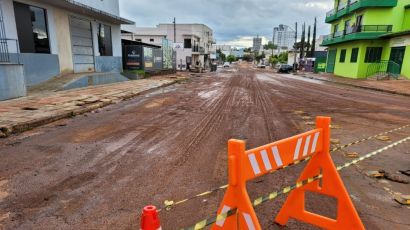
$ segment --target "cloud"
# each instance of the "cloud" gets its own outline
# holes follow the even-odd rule
[[[333,4],[333,0],[266,0],[174,0],[141,0],[137,1],[133,0],[120,0],[121,16],[128,18],[135,21],[137,26],[155,26],[160,23],[171,23],[175,16],[178,23],[202,23],[208,25],[213,29],[215,37],[218,43],[227,43],[235,45],[244,44],[248,45],[252,43],[250,39],[254,36],[259,35],[266,39],[271,39],[274,27],[280,24],[286,24],[294,28],[295,22],[313,24],[314,17],[318,17],[318,35],[329,33],[329,27],[324,23],[326,12],[332,8]]]

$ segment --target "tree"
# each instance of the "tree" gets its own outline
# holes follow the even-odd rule
[[[271,49],[270,50],[272,51],[272,56],[270,57],[273,57],[274,51],[275,48],[276,50],[278,46],[274,44],[272,43],[274,42],[270,42],[266,45],[264,45],[264,49],[267,50]]]
[[[306,30],[305,26],[306,28],[305,22],[302,27],[302,35],[300,47],[300,59],[302,60],[304,58],[305,42],[305,37],[306,33],[305,28]]]
[[[280,53],[280,54],[278,58],[278,61],[281,63],[287,63],[288,61],[288,52],[284,52]]]
[[[274,43],[268,42],[270,43],[263,46],[265,50],[269,50],[272,49],[270,50],[277,49],[277,45],[272,44]]]
[[[248,53],[252,52],[252,48],[250,47],[251,48],[246,48],[245,47],[244,52],[248,52]]]
[[[312,43],[311,50],[311,56],[312,58],[315,54],[316,42],[317,24],[317,20],[315,16],[315,19],[313,33]]]
[[[252,62],[254,60],[254,56],[251,54],[246,54],[243,56],[243,60],[250,62]]]
[[[223,62],[227,61],[226,60],[226,55],[220,50],[222,49],[218,49],[217,52],[219,55],[219,59]]]
[[[232,55],[228,55],[226,59],[227,61],[231,63],[236,61],[236,59],[237,61],[236,56]]]
[[[258,63],[263,59],[267,57],[266,56],[264,52],[263,53],[263,50],[261,54],[256,54],[255,58]]]
[[[274,66],[279,63],[279,60],[277,55],[274,55],[270,57],[269,62],[270,63]]]

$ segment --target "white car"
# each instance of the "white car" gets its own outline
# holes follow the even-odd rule
[[[266,68],[266,65],[261,63],[262,64],[258,64],[257,67],[258,68],[264,68],[262,69]]]
[[[225,62],[223,66],[225,68],[229,68],[230,67],[230,63],[229,62]]]

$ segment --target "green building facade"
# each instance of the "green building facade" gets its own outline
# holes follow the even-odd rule
[[[410,0],[335,0],[334,9],[327,13],[326,19],[326,23],[331,24],[331,34],[326,36],[322,44],[328,47],[328,54],[326,72],[334,73],[335,75],[352,78],[365,78],[381,73],[391,73],[397,76],[400,75],[410,79]]]

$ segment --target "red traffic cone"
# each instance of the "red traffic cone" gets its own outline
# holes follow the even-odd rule
[[[143,230],[161,230],[160,222],[158,214],[158,212],[155,206],[149,205],[151,206],[148,206],[144,207],[143,212],[141,216],[141,222],[140,229]]]

